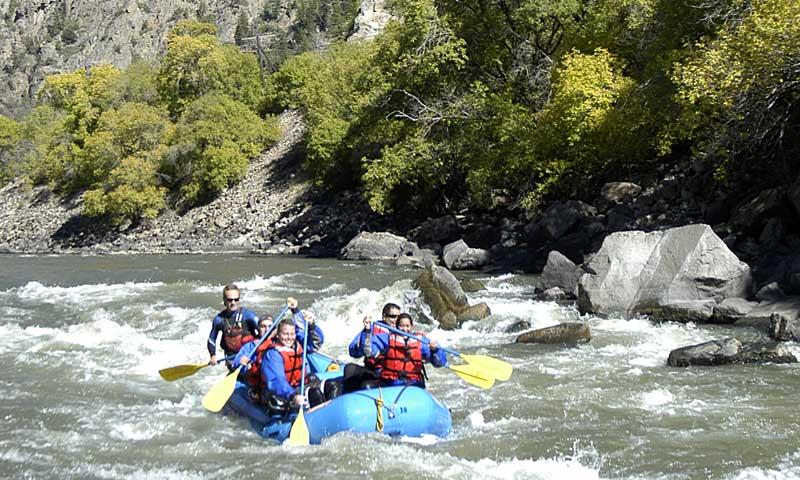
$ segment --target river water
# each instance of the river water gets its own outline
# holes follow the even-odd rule
[[[170,383],[159,378],[159,368],[207,360],[206,341],[212,317],[221,307],[221,286],[232,281],[242,286],[244,304],[259,313],[276,313],[289,294],[314,311],[327,337],[324,352],[345,360],[347,343],[358,332],[364,314],[378,315],[384,302],[393,301],[412,311],[425,310],[412,283],[416,270],[329,260],[220,255],[193,256],[0,256],[0,377],[3,400],[0,404],[0,478],[148,479],[253,478],[640,479],[800,479],[799,365],[772,365],[677,369],[664,365],[671,349],[733,335],[753,339],[757,332],[671,323],[585,317],[593,334],[592,342],[573,348],[512,344],[516,335],[502,333],[503,326],[525,318],[538,328],[577,318],[575,309],[532,300],[534,277],[515,275],[474,275],[487,285],[487,290],[470,296],[470,302],[487,302],[493,313],[487,328],[469,324],[454,332],[434,330],[429,335],[453,349],[502,358],[515,366],[511,380],[484,391],[470,386],[448,370],[429,369],[429,389],[452,410],[454,429],[449,438],[394,439],[380,435],[338,434],[319,446],[287,447],[262,440],[243,419],[207,413],[200,405],[201,397],[225,374],[223,367],[207,368],[190,377]]]

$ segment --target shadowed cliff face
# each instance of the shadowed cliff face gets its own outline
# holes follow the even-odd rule
[[[219,0],[186,1],[182,0],[157,1],[127,0],[119,2],[106,2],[95,0],[80,0],[28,2],[0,0],[0,64],[4,65],[0,87],[0,113],[11,116],[23,114],[30,109],[37,90],[46,75],[73,70],[89,65],[106,62],[122,68],[126,67],[136,58],[155,61],[164,51],[166,34],[178,20],[186,18],[202,19],[216,22],[222,42],[233,42],[238,18],[242,11],[249,18],[257,17],[262,11],[266,0],[239,0],[232,3]]]

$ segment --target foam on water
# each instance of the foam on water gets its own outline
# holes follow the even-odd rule
[[[36,281],[32,281],[21,287],[13,289],[21,300],[30,303],[68,304],[85,308],[88,306],[99,305],[115,301],[135,298],[156,291],[164,285],[160,282],[128,282],[121,284],[87,284],[70,287],[52,286],[46,286]]]
[[[733,475],[726,477],[726,480],[800,480],[800,451],[796,451],[783,457],[775,468],[748,467]]]
[[[246,279],[238,279],[231,282],[241,288],[249,302],[259,297],[259,295],[264,292],[285,290],[297,293],[317,293],[309,289],[302,288],[303,281],[306,279],[317,279],[321,277],[300,272],[293,272],[266,277],[259,275]],[[208,293],[221,294],[224,284],[202,284],[194,286],[193,291],[199,293]]]
[[[672,393],[665,389],[656,389],[644,393],[640,395],[640,408],[651,411],[657,411],[662,410],[662,406],[672,403],[675,399]]]

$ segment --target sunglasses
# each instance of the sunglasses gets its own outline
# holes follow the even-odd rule
[[[389,318],[393,318],[395,319],[399,317],[399,314],[386,314],[385,317]]]
[[[240,297],[236,297],[238,298],[225,298],[224,301],[227,302],[238,302],[240,301]]]

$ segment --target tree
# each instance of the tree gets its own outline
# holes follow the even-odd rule
[[[719,36],[699,42],[691,56],[684,62],[675,64],[673,79],[678,86],[676,100],[683,110],[679,120],[665,129],[669,143],[676,140],[689,140],[696,145],[695,151],[700,157],[712,160],[719,166],[718,175],[723,178],[736,163],[734,170],[763,166],[781,179],[793,172],[771,167],[794,164],[786,161],[800,152],[798,110],[800,89],[800,11],[792,0],[760,0],[739,9],[729,8]],[[746,162],[752,157],[763,158],[767,162]]]
[[[172,115],[176,118],[188,104],[208,93],[219,92],[243,103],[254,109],[258,108],[263,95],[258,64],[254,55],[242,52],[233,45],[219,45],[213,26],[190,21],[181,21],[169,34],[167,40],[167,52],[162,62],[158,77],[159,90]]]
[[[12,165],[17,150],[22,139],[22,127],[19,123],[8,117],[0,114],[0,185],[5,184],[8,180],[14,176]]]
[[[277,121],[273,118],[264,121],[244,104],[225,95],[216,93],[203,96],[187,106],[178,123],[175,138],[164,172],[182,185],[181,190],[182,197],[190,204],[210,197],[244,178],[251,157],[258,155],[264,147],[278,138],[279,132]]]

